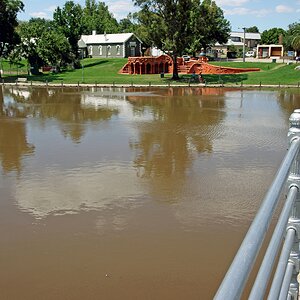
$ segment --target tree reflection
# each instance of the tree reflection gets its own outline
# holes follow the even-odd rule
[[[86,127],[86,123],[96,123],[110,119],[113,115],[118,113],[118,109],[104,108],[95,109],[95,107],[82,105],[81,100],[82,94],[75,89],[69,89],[65,91],[61,89],[34,88],[28,87],[23,88],[13,87],[0,87],[0,94],[0,156],[2,163],[3,169],[8,172],[15,169],[21,171],[21,161],[23,156],[34,153],[34,146],[27,142],[26,125],[25,120],[29,117],[33,117],[40,122],[41,127],[46,126],[46,122],[55,119],[64,137],[70,137],[74,143],[79,143],[85,133]]]
[[[4,107],[4,102],[3,91],[0,87],[0,108],[1,116],[5,118],[0,118],[0,156],[4,172],[9,172],[14,170],[20,173],[21,169],[21,162],[22,156],[27,155],[34,153],[34,146],[27,142],[26,129],[24,120],[22,119],[26,113],[11,103]],[[18,118],[13,121],[5,116],[12,116]]]
[[[66,137],[70,136],[73,141],[77,143],[79,142],[85,133],[86,123],[89,122],[98,122],[110,119],[113,115],[118,113],[118,109],[103,108],[95,109],[95,107],[82,105],[81,101],[82,99],[82,93],[78,92],[78,90],[73,88],[64,89],[58,88],[28,88],[26,89],[14,88],[9,90],[11,94],[17,103],[23,103],[27,108],[30,103],[29,111],[26,111],[27,115],[37,118],[40,122],[42,126],[45,126],[45,120],[54,119],[58,121],[62,134]]]
[[[153,190],[159,190],[159,193],[177,193],[188,174],[189,168],[196,157],[200,153],[211,153],[213,146],[213,141],[222,131],[220,124],[226,113],[221,109],[224,107],[224,97],[220,91],[198,89],[171,88],[164,91],[157,91],[161,97],[154,96],[146,97],[128,97],[128,101],[132,104],[136,113],[141,113],[142,110],[148,110],[152,117],[152,121],[143,123],[138,125],[139,136],[137,141],[131,143],[131,147],[136,151],[136,156],[134,160],[134,166],[137,168],[139,176],[153,180]],[[205,96],[205,90],[207,90],[210,97]]]
[[[281,107],[283,112],[285,115],[284,119],[288,122],[289,117],[293,112],[296,109],[300,108],[300,95],[299,90],[288,90],[290,91],[284,90],[280,90],[278,93],[278,101]]]

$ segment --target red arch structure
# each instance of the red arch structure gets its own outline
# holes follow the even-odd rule
[[[150,56],[138,57],[129,57],[127,62],[119,72],[119,73],[124,74],[153,74],[168,73],[172,73],[173,71],[173,62],[170,56],[166,55],[160,55],[162,56],[154,57]]]
[[[166,55],[162,55],[157,57],[148,56],[140,57],[129,57],[127,62],[118,73],[122,74],[152,74],[169,73],[173,73],[174,64],[170,56]],[[198,59],[192,59],[188,61],[184,61],[182,57],[177,58],[177,65],[178,73],[183,74],[233,74],[247,72],[260,71],[260,68],[239,68],[223,67],[209,64],[207,57],[203,56]]]

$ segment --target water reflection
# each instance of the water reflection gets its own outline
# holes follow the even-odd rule
[[[35,176],[31,176],[20,181],[16,188],[16,198],[21,209],[32,214],[39,219],[51,214],[60,215],[77,213],[81,211],[100,210],[104,211],[114,209],[118,210],[117,215],[126,215],[127,211],[139,205],[142,197],[142,186],[136,182],[134,170],[128,166],[113,165],[113,163],[107,165],[99,165],[92,167],[83,167],[79,169],[70,169],[66,171],[60,171],[56,169],[48,169],[41,172]]]
[[[63,136],[66,138],[70,137],[74,143],[79,143],[86,132],[86,123],[97,124],[100,122],[109,120],[114,115],[118,114],[117,107],[100,107],[96,109],[88,103],[82,102],[82,95],[75,90],[69,89],[66,91],[59,89],[34,88],[26,87],[21,88],[13,87],[8,88],[0,87],[0,120],[1,124],[0,131],[0,147],[2,166],[6,172],[16,169],[20,173],[22,157],[27,154],[33,154],[35,146],[27,141],[26,119],[33,119],[39,122],[34,125],[45,129],[48,121],[55,120]],[[2,94],[5,93],[5,98]]]
[[[138,169],[138,177],[150,179],[151,191],[164,197],[166,201],[173,201],[181,198],[182,190],[189,171],[194,161],[200,153],[211,153],[213,148],[213,140],[223,133],[220,125],[226,114],[223,110],[224,106],[224,93],[221,97],[219,90],[209,89],[171,89],[164,90],[164,93],[159,97],[139,97],[129,96],[128,100],[133,106],[133,111],[146,112],[152,116],[152,120],[147,122],[142,122],[137,125],[138,134],[136,140],[131,142],[130,146],[135,152],[134,166]],[[205,100],[201,95],[219,95]]]
[[[3,88],[4,95],[0,94],[0,158],[4,172],[0,173],[1,201],[0,233],[2,238],[0,258],[4,265],[0,279],[6,299],[35,299],[37,294],[47,295],[46,299],[67,299],[70,291],[79,299],[99,297],[118,299],[143,299],[149,297],[155,299],[211,299],[250,222],[253,218],[286,150],[287,114],[299,104],[299,95],[273,91],[257,91],[232,89],[154,88],[139,89],[107,88],[88,89],[22,88]],[[18,176],[6,173],[18,169]]]
[[[105,210],[109,207],[126,207],[130,203],[133,207],[141,205],[140,199],[150,198],[167,203],[189,203],[188,208],[181,204],[175,207],[174,213],[182,222],[186,222],[188,214],[195,217],[189,219],[192,223],[198,218],[205,219],[205,213],[209,211],[211,216],[220,214],[215,208],[217,204],[229,218],[236,218],[250,210],[250,202],[243,202],[243,210],[235,198],[224,196],[224,181],[232,190],[237,189],[231,179],[252,195],[251,189],[244,185],[244,178],[249,174],[257,177],[263,177],[266,170],[266,155],[272,157],[271,153],[282,139],[281,134],[270,134],[270,130],[278,130],[276,126],[273,113],[280,114],[277,103],[268,99],[273,96],[274,92],[259,93],[250,91],[245,92],[234,89],[208,88],[110,88],[98,88],[85,90],[54,88],[12,88],[4,88],[5,97],[1,97],[1,138],[0,151],[3,168],[6,172],[16,168],[20,173],[23,157],[30,154],[34,156],[34,164],[27,163],[27,170],[17,187],[16,197],[20,208],[40,218],[53,214],[77,213],[86,210]],[[280,103],[289,102],[286,95],[280,96]],[[267,107],[272,110],[269,114],[261,113]],[[58,128],[61,135],[59,139],[53,127]],[[217,177],[218,183],[212,187],[212,183]],[[74,145],[67,143],[69,136]],[[123,214],[118,210],[115,216]],[[235,178],[237,171],[240,176]],[[214,200],[218,191],[218,198]],[[215,189],[214,195],[210,192]]]
[[[71,136],[73,142],[80,142],[87,128],[86,124],[97,125],[98,130],[88,134],[94,142],[83,141],[80,148],[87,150],[86,146],[97,149],[96,135],[100,127],[109,132],[108,128],[100,126],[100,121],[109,120],[118,114],[120,120],[114,124],[112,131],[104,136],[106,145],[101,144],[101,148],[107,147],[106,152],[98,151],[98,162],[87,155],[78,157],[72,149],[74,160],[79,167],[74,169],[61,160],[57,161],[60,157],[66,160],[68,151],[67,145],[55,151],[58,156],[38,172],[29,173],[18,183],[16,197],[20,208],[40,218],[52,214],[65,214],[94,209],[103,210],[108,206],[119,207],[119,201],[126,206],[129,198],[131,203],[139,206],[137,199],[143,198],[148,193],[141,184],[146,178],[150,187],[150,194],[165,197],[164,201],[176,201],[181,198],[186,179],[194,161],[202,153],[210,154],[213,149],[213,141],[222,133],[221,124],[224,117],[224,91],[220,89],[154,89],[147,91],[140,89],[102,89],[86,90],[79,92],[73,89],[21,88],[13,87],[5,90],[6,96],[3,111],[11,111],[5,115],[17,118],[21,111],[30,126],[33,138],[41,130],[49,135],[52,125],[49,121],[54,120],[65,138]],[[112,152],[118,142],[114,137],[115,131],[121,140],[125,139],[120,148],[115,150],[117,156],[134,154],[135,158],[127,159],[127,163],[117,162],[116,166],[120,169],[108,168],[116,163],[113,158]],[[45,157],[38,164],[45,165],[46,153],[38,154],[37,157]],[[133,182],[135,175],[143,181],[134,180],[133,189],[128,181]],[[127,169],[126,174],[117,170]],[[129,150],[122,149],[126,143]],[[15,126],[13,122],[9,122],[10,126]],[[42,138],[43,142],[52,143]],[[22,136],[26,139],[26,131]],[[112,139],[106,139],[110,134]],[[19,153],[20,160],[23,153]],[[118,128],[119,122],[122,128]],[[61,141],[55,141],[59,145]],[[38,144],[38,139],[34,138]]]
[[[79,142],[85,132],[85,123],[90,122],[98,122],[110,119],[113,115],[118,113],[117,109],[106,108],[96,109],[92,106],[84,103],[82,105],[82,95],[75,89],[67,89],[67,90],[55,88],[56,89],[36,88],[25,88],[21,89],[11,88],[9,91],[14,100],[19,104],[17,105],[23,104],[26,108],[26,115],[36,118],[44,125],[46,120],[54,118],[59,122],[62,133],[65,137],[70,136],[74,142]]]
[[[288,122],[289,117],[295,108],[300,108],[300,93],[299,89],[295,90],[280,90],[278,93],[278,101],[281,107],[284,114],[284,119]]]
[[[2,89],[0,88],[0,152],[0,156],[2,167],[5,173],[12,171],[17,171],[18,175],[23,167],[21,162],[24,155],[32,155],[34,152],[34,146],[27,141],[26,128],[26,124],[23,119],[26,117],[26,113],[21,109],[15,105],[13,101],[8,101],[7,105],[4,105],[4,99]],[[6,118],[1,118],[7,116],[15,118],[13,122]]]

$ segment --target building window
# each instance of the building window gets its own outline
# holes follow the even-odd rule
[[[98,48],[99,52],[99,55],[102,56],[102,46],[99,46]]]
[[[231,42],[241,42],[241,38],[239,37],[232,36],[229,38],[233,41]]]
[[[107,47],[107,56],[110,56],[111,54],[111,47],[109,44]]]
[[[91,46],[89,46],[89,51],[88,52],[91,57],[93,54],[93,47]]]
[[[117,45],[116,48],[116,54],[119,55],[120,55],[120,45]]]

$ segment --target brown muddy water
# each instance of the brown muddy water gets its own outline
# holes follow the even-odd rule
[[[69,88],[1,87],[0,92],[0,261],[0,299],[125,299],[173,299],[212,299],[259,205],[267,190],[286,151],[287,143],[288,118],[293,109],[300,107],[300,95],[298,91],[270,91],[203,88],[102,88],[81,90]]]

